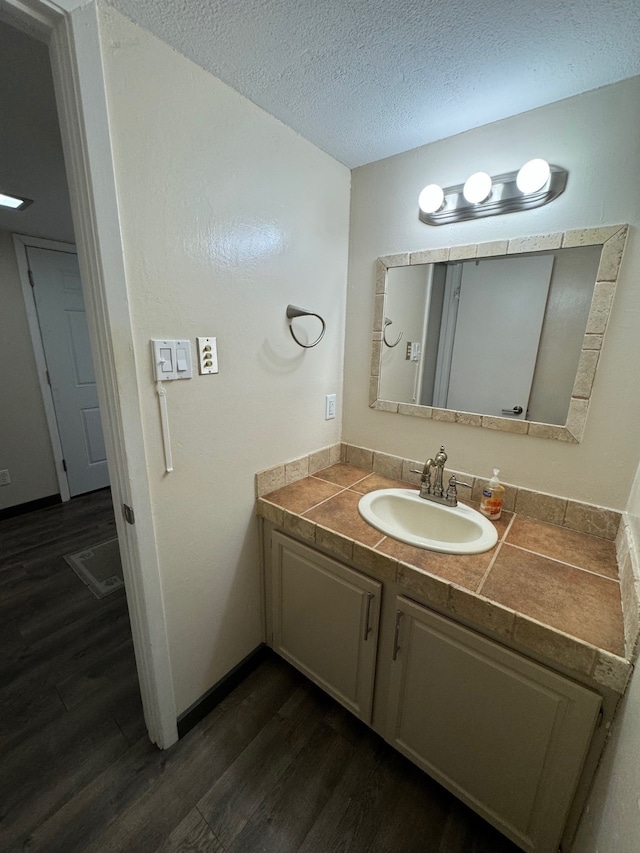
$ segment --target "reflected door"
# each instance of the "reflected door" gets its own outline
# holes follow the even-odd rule
[[[526,419],[538,348],[554,260],[552,256],[506,259],[465,263],[462,275],[446,408],[498,416]]]
[[[65,461],[70,492],[72,496],[107,486],[109,482],[104,441],[77,256],[71,253],[29,247],[27,253],[32,283],[62,449]]]

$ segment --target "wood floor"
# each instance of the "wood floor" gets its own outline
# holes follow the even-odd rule
[[[114,535],[109,492],[104,491],[0,523],[0,850],[5,853],[221,853],[516,853],[516,848],[275,655],[268,658],[203,721],[171,749],[162,753],[148,741],[142,717],[124,593],[118,592],[97,601],[61,557]]]

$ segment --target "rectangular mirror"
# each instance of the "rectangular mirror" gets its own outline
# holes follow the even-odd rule
[[[623,226],[613,226],[504,241],[387,256],[378,259],[370,395],[371,407],[393,412],[576,442],[582,437],[593,382],[617,280],[627,229]]]

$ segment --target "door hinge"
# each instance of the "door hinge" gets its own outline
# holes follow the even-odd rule
[[[64,471],[67,472],[67,464],[65,459],[63,457],[62,462],[62,466]]]
[[[595,726],[596,729],[600,728],[603,722],[604,717],[604,713],[602,707],[601,707],[599,711]]]
[[[127,523],[133,525],[135,522],[134,510],[129,506],[123,503],[123,514],[125,519]]]
[[[32,271],[29,267],[28,272],[28,276],[30,285],[33,289],[35,287],[33,275]]]
[[[47,369],[45,372],[47,384],[51,387],[51,383],[49,371]]]

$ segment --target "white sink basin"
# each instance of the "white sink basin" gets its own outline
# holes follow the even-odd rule
[[[465,505],[450,507],[420,498],[418,491],[407,489],[381,489],[363,496],[359,502],[358,508],[361,515],[367,522],[388,536],[423,549],[452,554],[472,554],[485,552],[497,543],[497,531],[494,524],[477,511]]]

